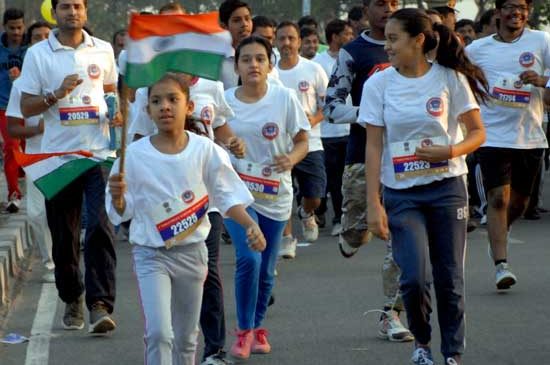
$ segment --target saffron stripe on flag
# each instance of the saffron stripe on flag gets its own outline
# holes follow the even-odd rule
[[[208,79],[215,80],[219,79],[224,56],[210,53],[183,50],[173,52],[158,54],[151,62],[139,64],[133,63],[127,63],[126,76],[126,83],[131,87],[136,88],[148,86],[159,80],[167,71],[180,72],[184,72]]]
[[[153,36],[170,36],[183,33],[190,32],[209,34],[222,32],[226,31],[218,24],[218,12],[205,13],[192,15],[145,15],[133,14],[131,17],[131,25],[128,30],[128,34],[131,40],[138,40]]]

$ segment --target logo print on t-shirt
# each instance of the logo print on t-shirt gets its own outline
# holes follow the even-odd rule
[[[203,107],[200,113],[200,117],[203,122],[207,125],[210,125],[212,121],[212,117],[213,113],[211,108],[210,106],[207,106]]]
[[[272,175],[272,169],[268,166],[267,166],[262,169],[262,174],[264,177],[268,177]]]
[[[427,138],[421,141],[421,147],[428,147],[433,145],[433,141],[431,139]]]
[[[92,104],[91,103],[91,97],[87,95],[83,95],[85,96],[82,96],[82,100],[83,104],[88,105]]]
[[[300,91],[303,92],[307,92],[309,89],[309,85],[308,81],[304,80],[302,81],[300,81],[298,85]]]
[[[279,134],[279,128],[277,124],[272,122],[269,122],[264,125],[262,129],[262,134],[266,139],[270,140],[274,140]]]
[[[531,67],[535,62],[535,57],[533,53],[529,52],[525,52],[521,54],[519,58],[519,63],[524,67]]]
[[[91,79],[95,79],[99,78],[100,74],[101,74],[101,70],[99,66],[95,64],[90,64],[87,69],[88,75]]]
[[[428,113],[434,117],[438,117],[442,115],[443,111],[443,103],[441,98],[437,97],[432,97],[434,98],[430,98],[426,104],[426,108]]]
[[[190,190],[186,191],[182,194],[182,199],[185,203],[189,204],[190,203],[194,200],[195,196],[193,192]]]

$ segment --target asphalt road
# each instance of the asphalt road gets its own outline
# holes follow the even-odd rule
[[[329,236],[330,227],[321,231],[321,238],[313,245],[299,248],[296,260],[279,262],[275,304],[269,310],[265,325],[269,331],[273,352],[269,355],[254,355],[248,363],[263,365],[310,364],[336,365],[408,364],[413,344],[390,343],[376,338],[378,315],[363,316],[367,310],[379,308],[382,302],[380,269],[385,251],[383,243],[375,240],[350,259],[345,259],[339,255],[335,238]],[[550,317],[548,310],[550,299],[550,214],[546,213],[539,221],[520,221],[513,227],[510,260],[519,283],[507,292],[497,293],[494,283],[494,269],[487,255],[487,235],[484,228],[480,228],[469,235],[466,265],[467,350],[463,360],[465,364],[486,365],[497,364],[501,365],[550,364]],[[63,304],[52,305],[46,312],[56,311],[50,334],[46,333],[41,337],[50,353],[47,360],[38,360],[33,363],[42,365],[105,364],[143,364],[143,324],[130,257],[130,246],[124,242],[118,242],[118,290],[115,317],[119,327],[111,336],[103,338],[90,337],[85,330],[74,332],[64,331],[61,326]],[[3,329],[4,334],[12,332],[30,336],[42,288],[40,264],[36,259]],[[221,263],[225,286],[225,297],[229,347],[233,340],[232,329],[236,327],[233,285],[234,254],[232,246],[223,245]],[[31,364],[30,358],[26,360],[28,344],[0,345],[0,365]],[[437,364],[443,364],[439,351],[439,330],[434,312],[433,348]],[[550,193],[547,189],[545,200],[550,207]]]

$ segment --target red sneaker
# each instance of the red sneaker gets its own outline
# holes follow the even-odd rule
[[[255,354],[267,354],[271,352],[271,346],[267,340],[268,333],[267,329],[259,328],[254,330],[254,340],[252,345],[251,352]]]
[[[239,330],[235,332],[236,336],[236,341],[232,346],[230,351],[230,355],[238,359],[247,359],[250,357],[251,347],[254,339],[252,330]]]

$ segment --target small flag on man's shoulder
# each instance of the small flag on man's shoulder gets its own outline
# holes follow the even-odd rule
[[[72,182],[87,171],[92,168],[99,165],[105,165],[112,168],[114,158],[107,156],[99,156],[87,151],[80,151],[53,153],[26,154],[14,148],[14,157],[18,164],[24,169],[26,176],[32,180],[35,185],[42,193],[47,200],[51,199]]]
[[[132,88],[148,86],[158,81],[167,71],[182,72],[217,81],[220,77],[223,58],[233,55],[233,51],[230,34],[219,25],[217,12],[193,15],[132,15],[128,31],[127,58],[125,77],[126,84]]]

